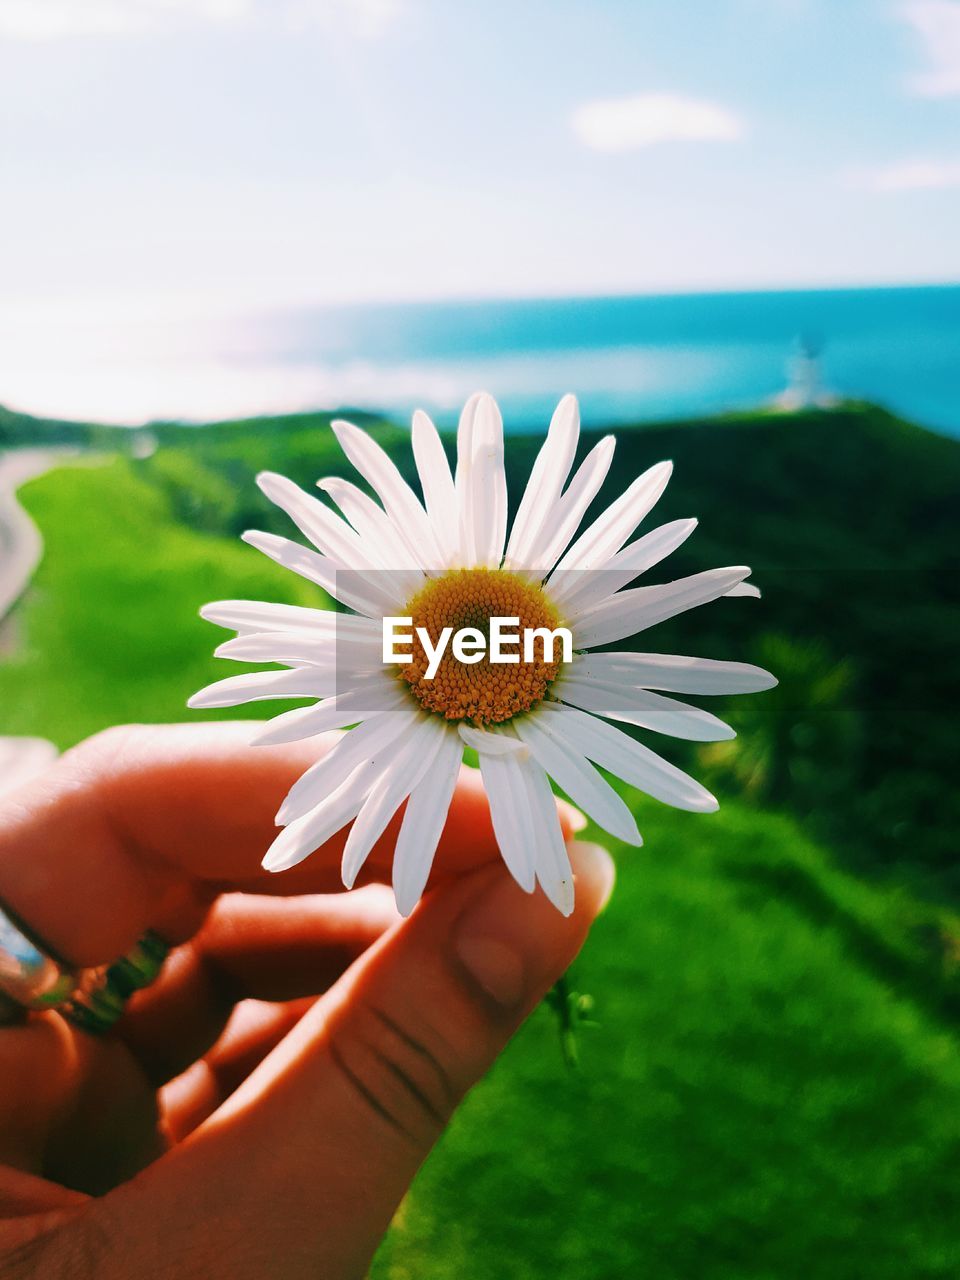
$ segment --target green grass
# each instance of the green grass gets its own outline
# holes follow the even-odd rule
[[[647,844],[619,856],[619,885],[578,966],[579,984],[596,995],[599,1029],[581,1032],[582,1070],[571,1076],[559,1061],[551,1018],[542,1009],[466,1105],[412,1192],[373,1274],[380,1280],[430,1276],[524,1280],[545,1276],[786,1280],[795,1277],[903,1280],[956,1275],[960,1264],[960,1058],[955,1030],[903,992],[882,959],[884,937],[871,935],[891,906],[881,895],[833,871],[824,852],[806,841],[792,821],[727,804],[715,818],[691,818],[641,802],[638,809]],[[820,896],[826,883],[841,901]]]
[[[106,726],[127,721],[160,722],[187,719],[186,698],[200,686],[241,669],[210,656],[215,644],[226,636],[196,616],[200,605],[213,598],[262,598],[305,604],[317,601],[317,591],[236,540],[192,531],[174,520],[166,494],[145,480],[123,459],[103,466],[65,466],[23,488],[21,499],[43,531],[46,554],[22,607],[12,617],[16,654],[0,663],[0,733],[45,735],[64,748]],[[268,708],[252,706],[249,715],[269,714]]]
[[[717,816],[680,815],[628,792],[646,838],[645,848],[619,852],[619,887],[577,966],[576,982],[595,996],[598,1027],[580,1032],[582,1069],[573,1075],[563,1066],[554,1019],[541,1009],[467,1102],[413,1189],[373,1269],[378,1280],[455,1280],[652,1277],[662,1280],[921,1280],[960,1273],[960,1058],[956,987],[938,939],[950,922],[903,891],[859,881],[837,868],[834,851],[810,841],[794,820],[726,798]],[[185,697],[198,686],[233,669],[209,657],[218,633],[195,616],[204,599],[236,595],[306,602],[310,589],[235,541],[186,528],[178,502],[204,503],[211,490],[200,475],[192,498],[177,487],[177,472],[116,461],[103,467],[67,467],[30,484],[22,496],[45,533],[48,556],[15,619],[20,651],[0,664],[0,732],[41,733],[63,746],[118,720],[186,719]]]

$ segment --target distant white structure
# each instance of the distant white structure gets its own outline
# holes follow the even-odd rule
[[[19,486],[49,469],[54,460],[51,452],[38,449],[17,449],[0,456],[0,621],[4,618],[25,589],[42,557],[43,545],[40,532],[16,498]]]
[[[159,443],[156,434],[147,428],[141,428],[136,430],[131,446],[131,456],[137,460],[147,460],[156,453]]]
[[[827,408],[837,403],[837,397],[823,387],[821,372],[821,358],[822,348],[818,340],[803,334],[798,340],[796,347],[787,364],[788,384],[784,391],[775,400],[776,407],[785,412],[795,412],[812,408]]]

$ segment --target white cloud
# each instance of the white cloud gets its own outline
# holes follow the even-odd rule
[[[55,39],[77,35],[106,34],[110,35],[152,30],[159,26],[185,20],[195,23],[234,21],[245,17],[249,7],[248,0],[0,0],[0,34],[9,37],[31,40]]]
[[[732,141],[743,135],[743,125],[739,118],[724,107],[697,99],[668,94],[641,94],[622,98],[593,101],[577,107],[572,118],[572,127],[578,138],[587,146],[599,151],[620,152],[676,141]]]
[[[265,12],[272,8],[285,8],[287,21],[296,25],[332,24],[336,23],[348,27],[355,34],[367,37],[376,37],[381,35],[401,17],[405,8],[404,0],[286,0],[279,7],[276,0],[258,0]]]
[[[948,160],[929,158],[914,158],[873,169],[851,174],[851,185],[879,193],[893,193],[911,191],[960,189],[960,160]]]
[[[902,16],[918,35],[924,48],[928,64],[927,68],[910,79],[909,84],[913,91],[923,96],[940,97],[960,95],[960,2],[956,0],[907,0],[901,7]]]
[[[165,29],[239,24],[272,23],[286,26],[335,25],[362,36],[380,35],[398,15],[403,0],[0,0],[0,38],[39,41],[94,35],[113,36],[147,33]]]

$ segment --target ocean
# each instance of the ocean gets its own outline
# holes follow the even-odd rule
[[[799,378],[802,398],[867,398],[936,430],[960,436],[960,286],[307,307],[193,322],[189,315],[123,325],[122,340],[108,318],[64,334],[58,360],[49,326],[44,331],[45,350],[31,382],[31,360],[0,364],[0,402],[36,412],[131,422],[155,418],[203,419],[351,405],[401,415],[420,405],[448,424],[470,391],[487,388],[499,399],[510,428],[544,424],[559,396],[570,389],[580,397],[584,420],[597,425],[701,415],[768,404]]]

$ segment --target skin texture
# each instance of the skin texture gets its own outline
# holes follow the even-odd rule
[[[572,844],[578,907],[566,920],[539,893],[525,895],[502,869],[478,775],[463,771],[426,896],[408,920],[400,921],[387,888],[396,821],[371,853],[362,888],[346,895],[338,882],[343,832],[296,869],[272,877],[259,867],[280,801],[293,781],[335,738],[284,747],[249,749],[250,726],[231,724],[112,729],[71,751],[39,782],[0,801],[0,898],[64,960],[79,966],[108,963],[153,927],[175,947],[157,984],[136,996],[111,1036],[96,1040],[48,1013],[0,1029],[0,1276],[124,1280],[133,1275],[240,1280],[361,1277],[414,1174],[462,1098],[574,956],[613,886],[612,864],[596,846]],[[562,809],[567,835],[573,828],[571,810]]]

